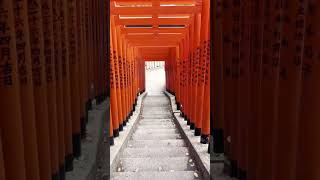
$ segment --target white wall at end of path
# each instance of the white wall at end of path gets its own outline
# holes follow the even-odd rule
[[[162,61],[154,61],[156,62],[148,61],[146,63],[146,72],[145,76],[146,82],[146,91],[148,94],[149,95],[154,95],[161,94],[167,88],[165,87],[166,81],[165,75],[164,62]],[[155,67],[153,66],[156,65]],[[158,64],[158,68],[157,66]]]

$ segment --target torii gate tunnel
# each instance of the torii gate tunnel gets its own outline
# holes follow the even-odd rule
[[[134,110],[137,94],[141,93],[145,91],[145,61],[155,61],[160,60],[165,61],[166,87],[167,91],[176,96],[178,106],[191,129],[195,129],[194,136],[201,136],[200,141],[205,144],[209,143],[210,127],[210,0],[205,0],[201,1],[197,0],[154,0],[150,1],[144,0],[110,0],[110,8],[110,79],[111,114],[110,139],[117,137],[130,116]]]

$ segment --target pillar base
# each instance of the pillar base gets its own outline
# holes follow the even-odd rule
[[[208,144],[209,142],[209,135],[204,135],[202,134],[200,139],[200,143],[203,144]]]
[[[178,101],[177,101],[176,100],[177,110],[182,110],[180,109],[181,105]]]
[[[59,169],[59,172],[60,180],[65,180],[66,179],[66,175],[65,172],[66,174],[65,168],[64,164],[63,166],[62,164]]]
[[[66,156],[65,159],[65,171],[68,172],[72,171],[73,169],[73,160],[74,158],[72,154],[70,154]]]
[[[105,101],[108,96],[106,92],[105,91],[102,95],[102,102]]]
[[[81,137],[82,139],[86,138],[86,121],[85,117],[81,117],[83,118],[80,118],[81,130]]]
[[[113,132],[113,137],[118,137],[119,135],[119,129],[114,129]]]
[[[187,125],[191,125],[191,124],[190,120],[186,117]]]
[[[85,119],[87,125],[89,118],[89,111],[93,109],[92,108],[91,99],[90,99],[86,101],[85,106],[85,114],[86,112]]]
[[[224,134],[223,129],[213,129],[213,133],[214,141],[213,140],[214,146],[213,144],[214,148],[214,152],[217,153],[224,153]]]
[[[231,160],[230,163],[230,167],[231,165],[230,170],[230,177],[238,177],[238,172],[237,161],[235,160]]]
[[[127,118],[124,122],[123,120],[123,127],[126,126],[127,122]]]
[[[59,172],[58,172],[54,174],[53,174],[51,179],[54,180],[60,180]]]
[[[110,145],[114,145],[114,137],[109,137],[110,143]]]
[[[73,134],[72,140],[73,144],[73,153],[74,157],[78,158],[79,157],[81,156],[81,137],[80,133],[75,133],[77,134]]]
[[[194,136],[195,135],[196,136],[200,136],[201,134],[201,128],[195,128]]]
[[[190,129],[193,130],[195,129],[195,124],[191,122],[190,125]]]
[[[91,104],[92,100],[93,99],[88,99],[86,103],[86,109],[87,111],[92,110],[92,102]]]
[[[246,171],[240,169],[239,172],[238,176],[239,180],[247,180],[247,175]]]
[[[99,95],[95,96],[95,97],[97,105],[99,105],[102,101],[102,96],[100,95]]]
[[[123,131],[123,125],[121,123],[119,126],[119,131]]]

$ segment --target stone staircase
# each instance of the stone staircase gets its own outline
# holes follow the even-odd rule
[[[111,179],[116,180],[179,180],[177,179],[188,180],[201,179],[200,174],[197,170],[194,160],[191,158],[185,143],[175,126],[171,111],[169,99],[164,95],[159,95],[155,96],[148,96],[144,99],[141,116],[138,125],[127,144],[126,147],[120,155],[120,161],[115,172],[113,172]]]

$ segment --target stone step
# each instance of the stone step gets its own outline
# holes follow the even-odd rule
[[[145,147],[149,148],[156,147],[185,147],[186,145],[184,141],[185,140],[179,139],[171,139],[169,140],[129,140],[127,147],[141,147],[141,148]]]
[[[143,105],[149,107],[146,105],[169,105],[170,102],[168,101],[162,101],[164,100],[160,101],[156,101],[152,100],[153,101],[149,100],[150,101],[147,100],[143,102]]]
[[[174,122],[170,121],[169,122],[167,121],[162,122],[160,121],[143,121],[143,120],[139,122],[139,124],[144,125],[153,125],[151,124],[158,125],[174,125]]]
[[[136,130],[135,133],[136,134],[175,134],[179,133],[178,130],[171,128],[173,129],[144,129],[140,128]]]
[[[161,125],[147,124],[139,124],[139,128],[146,129],[162,129],[175,128],[175,125],[169,124],[163,125],[165,124]]]
[[[165,119],[173,117],[172,116],[171,114],[144,114],[146,115],[142,114],[141,117],[144,119]]]
[[[182,138],[181,135],[176,133],[177,134],[134,134],[132,137],[133,140],[159,140],[176,139],[180,139]]]
[[[143,158],[152,157],[156,158],[169,157],[185,157],[189,156],[188,149],[185,147],[156,147],[138,148],[134,148],[126,147],[128,148],[124,149],[122,156],[124,158]]]
[[[114,180],[192,180],[196,179],[194,173],[194,171],[176,171],[172,172],[168,171],[170,172],[116,172],[112,178]]]
[[[194,161],[187,157],[173,157],[171,158],[124,158],[120,159],[120,165],[122,170],[126,172],[134,172],[139,171],[137,172],[146,171],[173,171],[171,170],[178,171],[183,171],[188,170],[188,165],[189,167],[191,163],[194,165]],[[150,163],[145,163],[147,162],[152,162]],[[189,164],[189,160],[191,161]]]
[[[154,98],[146,98],[143,103],[159,103],[157,102],[162,103],[169,103],[169,100],[166,98],[156,98],[152,97]]]
[[[142,114],[146,113],[144,114],[148,113],[159,114],[171,114],[169,110],[154,109],[143,109]]]
[[[145,108],[167,108],[169,105],[169,103],[150,103],[142,106]]]
[[[139,129],[146,130],[161,130],[165,129],[172,130],[172,129],[176,130],[176,129],[175,125],[169,125],[165,126],[163,125],[159,126],[153,125],[142,125],[140,124],[137,128],[138,131]]]
[[[169,117],[173,115],[171,113],[163,112],[153,112],[149,111],[151,112],[144,112],[140,115],[145,116],[150,116],[151,117],[156,116],[156,117],[160,116]]]
[[[145,100],[156,101],[162,100],[163,101],[168,101],[167,97],[165,96],[147,96],[149,97],[145,98]]]
[[[126,148],[122,151],[117,169],[118,172],[113,172],[111,179],[116,180],[174,180],[183,179],[185,180],[200,179],[200,174],[196,171],[195,162],[189,158],[191,158],[186,144],[182,138],[174,123],[169,100],[165,95],[160,95],[156,96],[147,96],[144,100],[142,108],[142,112],[137,127],[127,144]]]
[[[173,119],[171,118],[158,119],[154,119],[150,118],[150,119],[145,118],[141,120],[141,122],[144,121],[153,122],[158,121],[156,122],[160,121],[167,122],[172,122]]]
[[[151,106],[153,107],[148,106],[144,106],[143,109],[144,111],[155,110],[162,111],[160,110],[166,111],[170,111],[170,107],[169,109],[168,105],[164,106],[153,106],[155,107]]]
[[[138,122],[141,124],[151,124],[156,123],[161,124],[159,123],[164,124],[173,124],[175,123],[171,120],[154,120],[150,121],[152,120],[148,120],[144,121],[146,120],[142,120]]]

